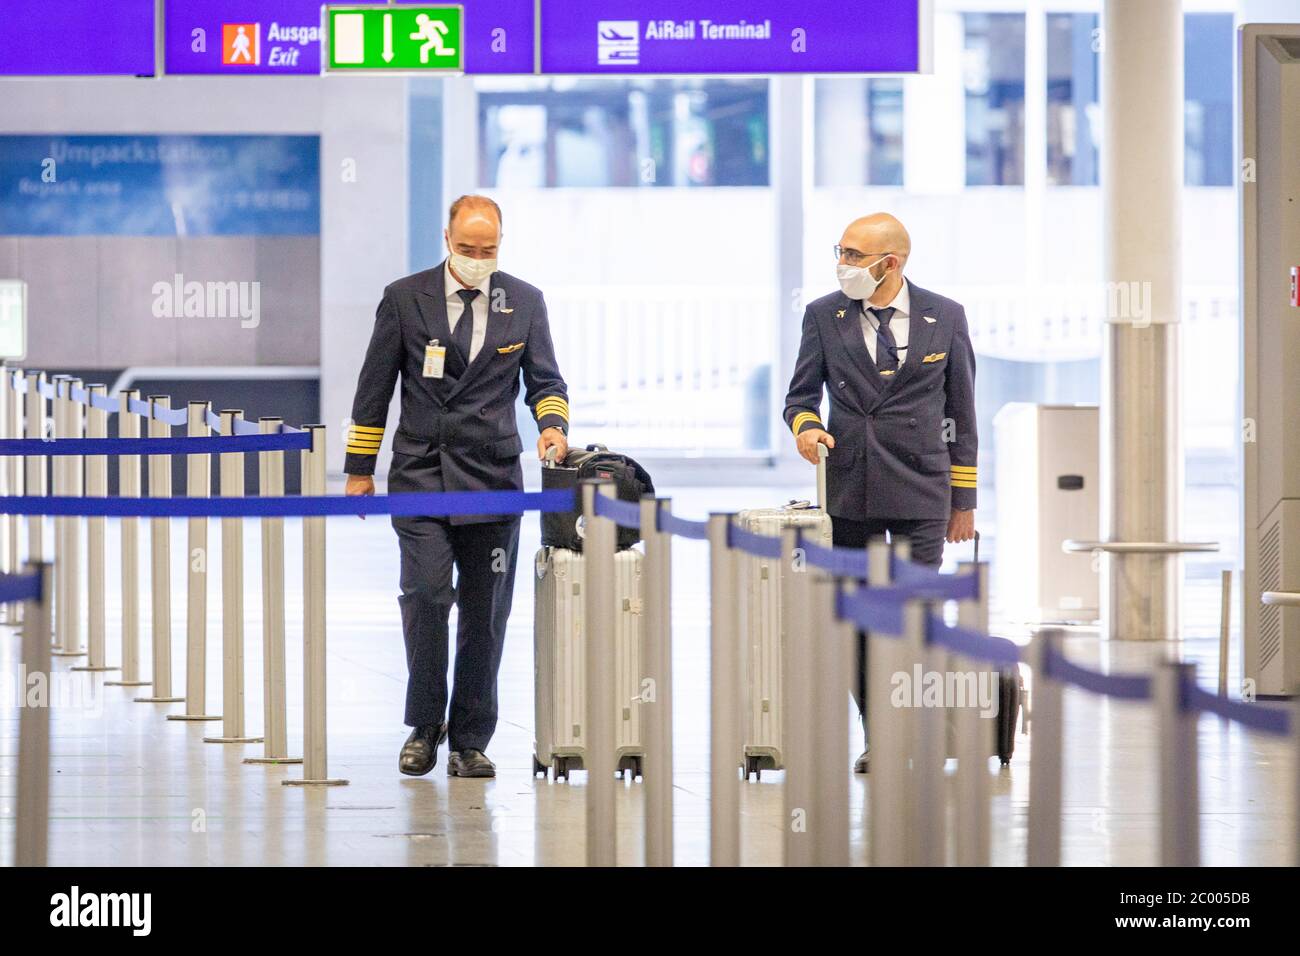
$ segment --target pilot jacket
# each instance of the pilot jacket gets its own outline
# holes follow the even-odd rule
[[[401,376],[401,412],[392,443],[394,455],[389,477],[389,491],[445,491],[522,490],[520,455],[523,449],[514,409],[522,372],[526,400],[541,430],[553,426],[567,431],[569,413],[566,386],[558,368],[541,290],[499,270],[491,275],[486,332],[482,347],[460,377],[429,378],[423,375],[426,347],[432,340],[451,348],[451,333],[444,292],[444,264],[396,281],[385,288],[355,394],[344,471],[350,475],[373,475],[394,384]],[[451,516],[451,524],[499,521],[499,516]],[[418,465],[437,455],[440,477]]]
[[[466,367],[449,356],[442,378],[424,376],[426,348],[434,340],[449,350],[454,348],[445,295],[445,263],[395,282],[385,288],[356,390],[344,472],[350,475],[373,475],[394,384],[401,378],[401,407],[388,483],[388,492],[522,490],[521,450],[514,405],[523,378],[525,397],[540,430],[553,426],[568,432],[567,388],[557,365],[542,294],[537,288],[502,272],[490,276],[484,344]],[[408,666],[405,723],[414,727],[446,723],[451,750],[485,750],[497,723],[497,678],[513,596],[521,516],[458,515],[444,517],[392,516],[401,551],[400,604]],[[458,608],[455,674],[450,702],[447,691],[449,616],[452,605]]]
[[[860,302],[838,291],[811,302],[805,310],[800,348],[786,400],[784,419],[795,435],[810,428],[824,428],[836,441],[827,458],[827,509],[831,516],[862,522],[877,520],[947,519],[952,509],[970,510],[976,506],[977,435],[974,399],[975,361],[964,310],[959,303],[909,283],[910,307],[907,357],[893,374],[879,373],[863,337]],[[824,387],[830,398],[829,422],[823,424],[820,412]]]

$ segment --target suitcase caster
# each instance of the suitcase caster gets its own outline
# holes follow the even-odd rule
[[[569,779],[569,767],[567,758],[558,756],[554,758],[553,772],[554,770],[554,779],[557,781],[562,778],[567,782]]]
[[[536,777],[539,773],[544,777],[548,776],[548,767],[537,759],[536,754],[533,757],[533,776]]]
[[[642,777],[642,756],[629,755],[620,758],[617,769],[618,778],[621,780],[629,779],[634,780]]]
[[[761,781],[761,764],[758,757],[746,755],[744,765],[745,779],[747,782],[752,774],[757,781]]]

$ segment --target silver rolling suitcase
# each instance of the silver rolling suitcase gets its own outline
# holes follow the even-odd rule
[[[783,769],[782,731],[784,627],[781,595],[782,583],[789,572],[778,560],[743,555],[741,559],[741,598],[747,619],[744,684],[746,688],[743,763],[747,780],[752,775],[761,780],[762,769]],[[818,507],[807,501],[792,501],[783,507],[742,511],[736,518],[741,527],[753,533],[776,536],[786,527],[799,527],[815,543],[828,547],[832,544],[831,518],[822,506],[825,500],[825,455],[817,469]]]
[[[553,770],[555,779],[568,779],[570,769],[582,769],[585,750],[585,632],[583,627],[584,583],[584,555],[565,549],[543,547],[535,557],[535,729],[534,774]],[[642,627],[642,551],[627,548],[615,554],[617,625],[613,636],[618,686],[616,720],[617,764],[619,772],[640,776],[644,753],[638,699],[640,694]]]

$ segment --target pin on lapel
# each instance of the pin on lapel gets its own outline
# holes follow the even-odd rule
[[[933,324],[937,321],[936,318],[929,316],[924,316],[924,320],[928,323]]]
[[[846,310],[842,309],[836,312],[836,316],[839,318],[843,318],[846,314]]]

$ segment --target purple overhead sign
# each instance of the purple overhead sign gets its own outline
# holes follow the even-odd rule
[[[0,75],[17,76],[88,75],[153,75],[155,71],[154,4],[152,0],[4,0],[0,5]]]
[[[725,74],[917,72],[922,69],[919,0],[878,0],[867,4],[841,0],[601,0],[541,0],[541,73],[549,74],[623,75],[628,74]]]
[[[270,75],[321,73],[321,0],[165,0],[165,72],[169,74]],[[532,73],[534,68],[534,0],[453,0],[464,8],[465,38],[464,62],[466,73]],[[384,5],[387,0],[341,0],[342,5],[357,6]],[[438,0],[397,0],[401,2],[436,4]]]

